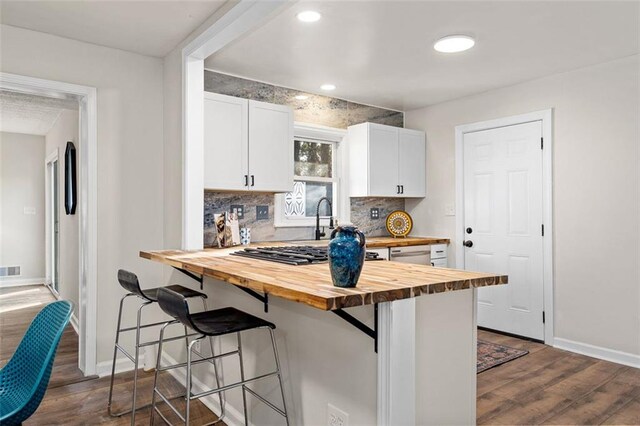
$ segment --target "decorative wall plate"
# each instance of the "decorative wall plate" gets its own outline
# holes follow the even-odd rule
[[[392,212],[387,216],[386,221],[386,229],[392,236],[397,237],[406,237],[411,231],[413,226],[413,222],[411,216],[406,212],[401,210],[397,210]]]

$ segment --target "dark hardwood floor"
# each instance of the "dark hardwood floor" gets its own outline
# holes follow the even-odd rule
[[[568,352],[537,343],[480,330],[477,335],[481,339],[517,348],[523,348],[531,351],[528,355],[478,374],[478,391],[477,424],[520,424],[587,425],[608,424],[640,425],[640,369],[629,367]]]
[[[478,395],[477,418],[478,424],[513,424],[594,425],[599,424],[640,425],[640,370],[560,350],[542,344],[480,330],[479,339],[530,350],[528,355],[478,374]],[[126,425],[130,423],[130,417],[113,418],[108,415],[106,407],[110,378],[84,377],[77,367],[77,335],[69,326],[62,338],[48,391],[39,409],[25,424],[30,425],[77,425],[100,424]],[[32,319],[45,304],[54,300],[47,288],[41,286],[0,289],[0,367],[8,361]],[[129,404],[132,387],[132,372],[116,375],[115,410],[123,409]],[[143,405],[150,400],[153,373],[140,371],[138,404]],[[193,424],[203,424],[215,420],[215,415],[197,401],[193,406]],[[170,375],[162,374],[160,384],[173,395],[178,395],[184,390]],[[149,424],[149,409],[139,410],[136,424]],[[166,406],[162,410],[173,422],[177,420]]]
[[[84,377],[78,366],[78,336],[69,324],[63,335],[58,349],[48,390],[40,406],[33,416],[23,424],[28,425],[89,425],[100,424],[123,425],[130,424],[130,417],[126,415],[119,418],[109,416],[107,409],[109,386],[109,377]],[[43,307],[56,299],[45,286],[26,286],[0,289],[0,367],[4,366],[11,357],[32,320]],[[114,411],[121,411],[130,406],[133,378],[133,371],[116,375],[114,390]],[[138,386],[138,405],[142,406],[150,402],[153,382],[153,373],[140,370]],[[200,402],[196,401],[192,405],[192,425],[204,424],[216,420],[216,416]],[[180,385],[165,371],[160,377],[159,382],[165,394],[177,396],[184,392],[184,387]],[[136,416],[136,425],[149,425],[149,408],[139,409]],[[179,424],[179,420],[168,407],[161,405],[161,411],[174,423]],[[183,411],[184,404],[180,399],[172,401]],[[155,424],[164,424],[157,415]]]

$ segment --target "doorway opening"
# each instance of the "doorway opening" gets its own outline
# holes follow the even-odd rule
[[[76,220],[77,235],[74,242],[77,247],[77,268],[73,273],[77,279],[77,301],[72,322],[78,333],[78,367],[86,377],[96,375],[96,352],[97,348],[96,323],[97,288],[97,111],[97,93],[96,88],[0,72],[0,90],[27,96],[33,96],[61,102],[71,102],[76,105],[74,113],[77,121],[77,140],[76,147],[79,153],[77,161],[78,202]],[[48,166],[58,154],[52,149],[41,157],[38,168],[45,174],[41,187],[48,193],[54,193],[53,188],[48,188],[57,176],[57,196],[46,200],[40,214],[48,207],[58,211],[57,221],[53,213],[51,219],[44,221],[46,226],[51,226],[51,230],[46,230],[44,239],[49,240],[56,245],[56,249],[42,252],[39,257],[49,265],[47,278],[43,277],[40,283],[52,282],[51,288],[60,295],[63,283],[62,265],[60,261],[61,248],[60,227],[62,218],[59,212],[61,193],[61,173],[60,160],[55,164]],[[57,209],[53,208],[57,197]]]

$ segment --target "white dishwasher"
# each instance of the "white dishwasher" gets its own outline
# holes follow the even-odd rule
[[[431,246],[427,245],[421,245],[419,246],[395,247],[390,248],[390,260],[392,261],[416,264],[431,265]]]

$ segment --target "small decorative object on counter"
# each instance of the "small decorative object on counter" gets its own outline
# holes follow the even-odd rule
[[[362,270],[366,252],[365,243],[365,235],[354,226],[343,226],[335,228],[331,235],[331,240],[328,245],[328,253],[329,263],[332,279],[334,286],[349,288],[355,287],[357,283]]]
[[[392,212],[387,216],[386,221],[386,228],[389,233],[395,238],[400,237],[406,237],[410,233],[412,229],[413,223],[411,216],[406,212],[401,210],[397,210]]]
[[[251,242],[251,229],[246,227],[244,227],[240,229],[240,241],[242,245],[249,245]]]
[[[217,234],[216,235],[215,245],[219,248],[229,247],[240,244],[240,237],[238,220],[236,213],[225,212],[220,214],[214,214],[214,222]]]

